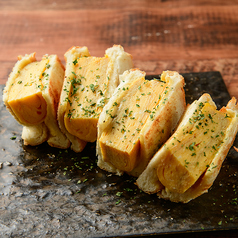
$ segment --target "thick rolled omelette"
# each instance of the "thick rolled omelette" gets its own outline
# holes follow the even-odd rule
[[[95,142],[97,138],[97,129],[98,119],[102,110],[112,95],[119,82],[119,75],[125,71],[133,67],[133,64],[131,55],[125,52],[122,46],[116,45],[106,50],[105,57],[94,57],[90,55],[87,47],[71,47],[65,54],[66,67],[64,84],[62,90],[58,112],[58,119],[60,127],[72,144],[71,147],[74,151],[79,152],[84,148],[87,142]]]
[[[64,67],[59,59],[56,55],[44,55],[41,61],[37,61],[34,52],[33,54],[18,57],[18,60],[11,73],[6,84],[3,94],[3,99],[6,106],[10,112],[21,125],[23,125],[22,137],[25,143],[23,144],[35,146],[47,141],[50,146],[61,148],[69,148],[69,141],[59,128],[57,120],[57,109],[64,78]]]
[[[156,193],[159,197],[170,200],[174,202],[181,202],[186,203],[206,192],[211,187],[219,172],[223,162],[228,152],[234,141],[238,128],[238,106],[234,97],[228,102],[227,106],[217,110],[215,104],[209,94],[203,94],[200,98],[188,106],[184,115],[175,132],[158,151],[153,157],[146,168],[137,180],[137,184],[140,189],[147,193]]]

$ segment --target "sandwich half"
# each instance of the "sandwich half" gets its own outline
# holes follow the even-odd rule
[[[97,127],[98,119],[102,110],[118,85],[119,83],[119,75],[125,71],[133,67],[132,58],[130,54],[126,53],[122,47],[118,45],[116,45],[106,50],[105,57],[96,57],[90,56],[87,47],[71,47],[65,54],[66,67],[64,85],[63,85],[58,113],[58,118],[60,127],[72,144],[71,147],[76,152],[82,151],[87,142],[95,142],[97,138]]]
[[[238,108],[235,97],[228,102],[227,106],[222,108],[218,111],[215,104],[209,94],[203,94],[200,98],[188,106],[184,115],[175,132],[154,156],[146,168],[137,180],[137,184],[140,189],[147,193],[156,193],[159,197],[170,200],[174,202],[179,202],[186,203],[206,192],[211,187],[219,172],[222,164],[229,150],[232,145],[238,130]]]
[[[21,125],[23,125],[22,137],[25,143],[23,144],[35,146],[47,141],[50,146],[61,148],[68,148],[70,144],[69,141],[59,128],[57,120],[57,109],[64,78],[64,67],[59,59],[56,55],[44,55],[41,61],[36,61],[35,53],[32,54],[18,57],[18,60],[11,73],[6,84],[3,94],[3,99],[6,106],[10,112]]]
[[[126,172],[131,175],[138,177],[145,168],[154,154],[158,149],[169,137],[175,128],[185,109],[185,104],[184,81],[183,77],[176,72],[172,71],[167,71],[163,72],[160,79],[148,80],[145,79],[145,73],[137,69],[124,72],[120,77],[121,83],[103,110],[99,118],[98,131],[98,136],[96,152],[98,156],[98,166],[107,171],[120,175]]]

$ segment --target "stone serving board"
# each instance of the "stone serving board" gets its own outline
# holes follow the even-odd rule
[[[174,203],[160,199],[155,195],[149,195],[140,191],[134,183],[135,179],[127,175],[119,177],[99,169],[96,164],[95,143],[89,143],[82,153],[75,153],[70,150],[62,150],[50,147],[45,143],[36,147],[24,146],[21,139],[22,128],[8,112],[3,104],[1,96],[0,103],[0,195],[0,237],[109,237],[152,236],[160,234],[185,233],[185,232],[238,229],[238,154],[232,147],[217,178],[207,194],[205,194],[186,204]],[[230,98],[220,72],[195,73],[183,74],[186,84],[185,88],[187,104],[198,98],[205,92],[210,94],[219,108],[226,105]],[[160,75],[149,75],[148,79],[156,78]],[[233,144],[238,147],[238,138]],[[2,91],[5,85],[0,85]]]

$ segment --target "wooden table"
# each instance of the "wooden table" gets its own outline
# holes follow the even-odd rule
[[[91,0],[76,1],[72,0],[47,1],[41,0],[34,0],[30,1],[24,0],[0,0],[0,84],[4,84],[19,55],[35,52],[39,60],[43,54],[57,54],[64,63],[64,54],[68,48],[75,45],[88,47],[92,56],[103,56],[106,48],[110,47],[114,44],[120,44],[133,56],[135,67],[139,68],[149,74],[159,74],[164,70],[175,70],[181,73],[193,72],[220,71],[231,96],[238,98],[238,0],[199,0],[195,1],[187,0],[150,0],[133,0],[129,1],[122,0],[118,1],[108,0],[103,1]],[[237,237],[236,231],[193,234],[194,237]]]
[[[125,50],[133,55],[135,66],[143,70],[148,74],[158,74],[167,69],[176,70],[181,73],[187,72],[210,71],[220,71],[225,81],[230,95],[238,98],[238,0],[214,0],[210,1],[202,0],[192,1],[186,0],[148,1],[126,0],[116,1],[109,0],[103,1],[77,1],[69,0],[51,1],[36,0],[30,1],[0,0],[0,72],[0,84],[5,83],[18,55],[35,52],[39,58],[44,54],[56,54],[63,60],[64,52],[73,45],[88,46],[91,54],[97,56],[103,56],[105,49],[115,44],[121,44]]]

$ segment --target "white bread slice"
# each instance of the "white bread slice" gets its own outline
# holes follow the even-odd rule
[[[185,109],[184,79],[177,72],[169,71],[162,72],[161,80],[145,80],[145,73],[137,69],[127,71],[120,77],[122,82],[118,87],[113,96],[112,96],[100,115],[98,127],[98,139],[97,144],[98,166],[103,169],[120,175],[124,172],[137,177],[145,168],[149,161],[160,145],[164,143],[169,137],[176,126]]]
[[[35,57],[35,53],[32,54],[18,57],[18,61],[15,65],[6,84],[4,91],[3,98],[5,105],[18,122],[23,125],[22,137],[25,143],[23,144],[35,146],[47,141],[50,146],[61,148],[69,148],[69,141],[61,131],[58,126],[57,117],[57,108],[64,78],[64,67],[59,59],[56,55],[44,55],[41,61],[37,62]]]
[[[119,83],[119,75],[123,73],[124,71],[133,67],[131,55],[124,51],[123,47],[116,45],[106,50],[105,57],[94,57],[90,56],[86,47],[73,47],[65,53],[66,65],[66,73],[65,80],[61,97],[61,101],[58,115],[60,126],[72,143],[76,141],[81,143],[92,142],[96,141],[97,137],[97,125],[99,116],[103,108]],[[77,147],[73,146],[72,149],[76,151],[81,151]]]
[[[24,145],[29,145],[34,146],[39,145],[46,141],[47,141],[48,135],[48,130],[45,124],[44,123],[40,123],[42,124],[31,126],[23,126],[22,133],[22,138],[24,142]]]
[[[216,106],[209,94],[203,94],[200,98],[187,107],[186,111],[178,127],[174,133],[160,150],[153,157],[147,167],[139,177],[136,182],[139,188],[145,192],[151,194],[156,192],[159,197],[176,202],[186,203],[206,192],[211,187],[219,172],[222,164],[229,150],[232,145],[238,130],[238,106],[235,97],[231,99],[226,106],[219,111],[216,110]]]

